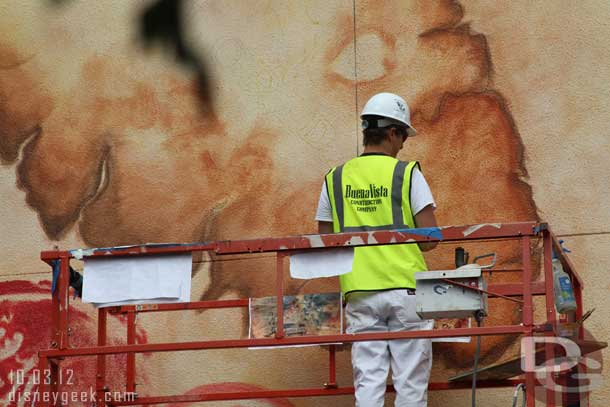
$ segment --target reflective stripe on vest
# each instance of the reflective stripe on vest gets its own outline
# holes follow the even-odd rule
[[[410,228],[415,227],[409,201],[411,176],[414,167],[420,165],[416,162],[405,163],[388,156],[363,156],[354,159],[330,171],[326,178],[326,182],[333,215],[333,228],[335,232],[352,232]],[[427,270],[425,262],[417,244],[397,245],[356,248],[352,272],[340,277],[342,292],[382,290],[397,288],[415,288],[414,272]],[[389,203],[392,208],[386,208]]]

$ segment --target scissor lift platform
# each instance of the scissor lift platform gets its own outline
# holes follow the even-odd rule
[[[582,298],[583,282],[561,250],[558,243],[546,224],[537,222],[487,224],[418,229],[388,230],[366,232],[295,236],[291,237],[181,244],[151,244],[71,251],[54,250],[41,252],[41,259],[58,270],[53,298],[53,340],[51,348],[39,352],[39,368],[43,371],[50,368],[51,376],[50,384],[41,384],[39,391],[45,393],[61,392],[60,373],[61,361],[68,357],[97,356],[96,381],[95,385],[97,406],[148,405],[166,403],[271,398],[311,397],[353,394],[353,387],[339,387],[336,380],[335,344],[361,341],[418,338],[438,338],[493,335],[554,336],[558,320],[554,306],[551,252],[554,247],[565,270],[572,278],[577,308],[567,322],[578,320],[583,315]],[[521,298],[521,322],[516,324],[420,331],[327,335],[321,336],[286,336],[283,324],[283,307],[285,258],[295,252],[375,245],[406,244],[435,241],[444,242],[488,241],[512,239],[521,242],[521,283],[488,284],[487,291],[489,298],[499,297]],[[209,308],[248,307],[248,299],[201,301],[185,303],[126,306],[98,309],[97,346],[75,347],[69,342],[69,274],[70,260],[77,257],[145,256],[186,252],[209,252],[218,256],[270,252],[276,254],[276,269],[275,290],[277,298],[277,329],[274,337],[257,339],[233,339],[162,343],[136,343],[135,327],[136,315],[143,312],[159,312]],[[140,395],[134,399],[115,399],[106,402],[107,386],[106,359],[108,355],[127,354],[125,392],[136,393],[136,353],[235,348],[267,347],[305,344],[328,345],[328,381],[319,387],[289,389],[159,396],[153,395]],[[534,372],[518,372],[514,367],[515,360],[481,370],[477,387],[510,387],[524,383],[526,387],[528,407],[535,406],[534,389],[543,383],[537,380]],[[107,345],[107,318],[109,312],[127,315],[127,342],[121,345]],[[540,239],[542,243],[544,281],[535,281],[531,258],[532,239]],[[469,388],[470,383],[465,376],[454,378],[450,381],[429,383],[429,390]],[[534,323],[533,296],[545,296],[545,323]],[[553,346],[545,345],[538,353],[548,360],[554,358],[556,351]],[[554,406],[555,395],[552,390],[547,390],[546,406]],[[584,350],[605,347],[605,343],[589,344],[583,342]],[[544,381],[550,385],[554,379],[550,372]],[[583,328],[577,331],[578,340],[583,340]],[[58,398],[47,397],[49,407]],[[519,378],[512,378],[516,373],[522,373]],[[565,396],[561,405],[568,405]],[[584,371],[585,367],[581,363],[578,368]],[[498,374],[503,368],[507,374]]]

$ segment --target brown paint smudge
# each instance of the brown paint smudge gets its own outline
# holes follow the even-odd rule
[[[221,213],[225,214],[231,207],[236,208],[236,217],[251,225],[250,229],[254,231],[263,227],[269,220],[259,215],[259,211],[265,206],[258,201],[268,201],[273,173],[273,162],[268,152],[268,146],[276,136],[268,130],[258,126],[236,149],[219,150],[217,146],[228,138],[226,134],[208,134],[202,138],[198,130],[171,137],[159,136],[157,140],[149,140],[146,144],[155,144],[150,155],[128,158],[139,145],[135,140],[125,140],[115,145],[115,151],[108,163],[109,171],[107,187],[84,211],[80,230],[83,237],[91,244],[98,246],[130,242],[175,241],[198,241],[240,236],[239,227],[218,229],[213,227],[215,220]]]
[[[420,119],[432,120],[438,113],[442,99],[448,94],[459,94],[484,91],[489,88],[493,71],[487,42],[484,36],[480,34],[472,34],[469,25],[465,24],[446,30],[431,30],[419,36],[419,43],[424,54],[443,54],[443,59],[451,62],[443,65],[438,73],[438,80],[429,81],[429,87],[414,99],[412,111],[412,121],[417,124]],[[451,72],[455,67],[462,67],[462,71]]]
[[[26,191],[26,202],[39,213],[43,228],[48,236],[52,238],[59,238],[78,218],[82,209],[88,200],[93,197],[100,182],[103,163],[108,155],[108,148],[103,139],[93,140],[85,145],[87,149],[80,154],[73,154],[63,149],[53,147],[62,141],[46,134],[41,133],[25,146],[24,153],[27,159],[22,160],[18,168],[18,186]]]
[[[137,203],[138,190],[150,183],[147,172],[138,173],[149,165],[155,167],[156,157],[147,157],[150,161],[141,167],[126,164],[131,171],[121,169],[121,164],[129,163],[132,153],[124,147],[140,149],[155,143],[148,134],[172,134],[183,141],[200,139],[207,134],[217,134],[225,130],[216,117],[202,117],[196,107],[196,89],[192,82],[174,80],[169,74],[162,80],[171,87],[167,94],[160,98],[158,90],[142,81],[129,81],[127,86],[116,89],[115,79],[127,68],[100,56],[92,56],[82,67],[81,84],[63,97],[54,111],[41,108],[47,100],[41,93],[40,85],[29,78],[22,69],[8,72],[0,71],[0,83],[13,82],[15,86],[2,86],[0,92],[0,153],[3,161],[14,161],[21,146],[30,138],[18,167],[18,186],[26,191],[26,202],[39,213],[42,227],[51,239],[60,239],[83,214],[83,237],[88,244],[101,243],[111,245],[134,240],[141,241],[138,234],[124,229],[139,229],[141,226],[131,224],[129,228],[112,228],[117,223],[129,224],[129,213],[117,218],[117,210],[96,205],[100,216],[85,208],[89,203],[95,204],[100,196],[112,189],[112,182],[123,173],[130,173],[132,182],[127,182],[120,198],[104,202],[108,204],[146,207]],[[167,143],[165,157],[176,156],[177,167],[184,167],[193,157],[178,150],[188,151],[188,146]],[[92,236],[89,232],[96,223],[104,224],[95,231],[108,229],[102,238]],[[150,196],[147,205],[164,201],[158,196]],[[181,240],[194,240],[194,234],[178,234]],[[156,241],[160,236],[142,232],[149,241]],[[175,171],[170,167],[158,177],[170,176]],[[206,152],[214,151],[216,143],[208,143]],[[133,133],[148,132],[140,139],[134,138]],[[126,233],[118,238],[112,230],[121,230]],[[203,185],[204,189],[212,189],[212,185]]]
[[[23,57],[15,50],[0,43],[0,81],[0,164],[13,163],[18,157],[20,146],[30,137],[39,133],[41,123],[51,112],[53,105],[52,99],[42,87],[38,79],[40,74],[34,69],[30,58]]]

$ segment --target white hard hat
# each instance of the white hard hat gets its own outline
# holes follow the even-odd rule
[[[409,136],[415,136],[416,131],[411,125],[409,107],[403,98],[395,94],[386,92],[382,93],[379,93],[370,98],[364,107],[361,114],[361,118],[371,115],[384,117],[390,119],[386,121],[378,120],[378,127],[384,127],[393,124],[400,124],[408,126],[408,132]]]

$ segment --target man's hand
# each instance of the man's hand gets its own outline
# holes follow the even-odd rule
[[[321,234],[328,234],[333,233],[333,223],[331,222],[318,221],[318,233]]]
[[[414,219],[416,228],[437,227],[437,222],[434,213],[435,208],[430,204],[423,209],[415,215]],[[427,251],[431,250],[437,246],[438,242],[432,242],[424,243],[420,242],[418,245],[421,251]]]

